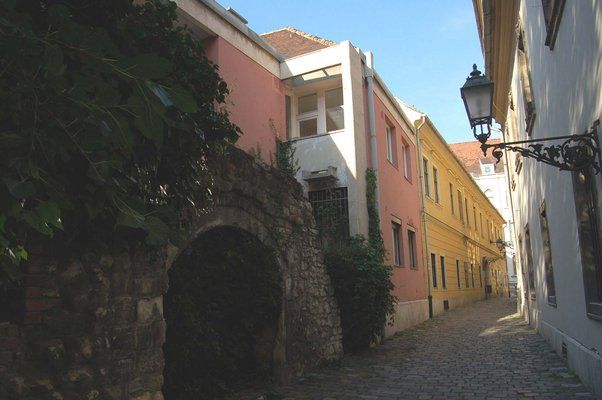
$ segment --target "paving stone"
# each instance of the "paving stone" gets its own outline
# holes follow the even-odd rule
[[[446,399],[528,399],[557,400],[597,398],[583,387],[545,340],[526,324],[520,315],[515,314],[516,306],[515,301],[499,298],[479,302],[453,310],[394,336],[381,345],[356,355],[347,356],[343,359],[339,368],[329,368],[306,376],[304,380],[276,389],[286,400],[323,399],[341,400],[364,399],[386,400],[391,399],[425,400]],[[232,399],[240,400],[257,398],[258,392],[241,392],[234,395]],[[264,392],[275,391],[274,387],[265,387]]]

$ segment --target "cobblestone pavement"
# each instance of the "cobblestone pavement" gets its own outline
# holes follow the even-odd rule
[[[411,399],[568,399],[595,398],[567,369],[564,363],[548,344],[515,313],[516,306],[513,300],[505,298],[479,302],[451,311],[399,334],[377,347],[358,355],[344,357],[340,366],[322,369],[293,384],[283,387],[275,387],[258,392],[238,393],[233,399],[292,400],[323,400],[346,399],[377,400]]]

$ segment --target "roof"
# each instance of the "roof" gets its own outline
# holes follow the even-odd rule
[[[335,42],[321,38],[304,32],[289,26],[273,31],[265,33],[260,35],[261,38],[280,53],[286,58],[290,58],[329,47],[338,44]]]
[[[454,143],[448,144],[457,157],[464,165],[466,169],[469,173],[478,175],[482,174],[480,163],[487,164],[495,164],[495,172],[499,173],[504,171],[504,166],[502,162],[498,163],[496,159],[491,155],[484,156],[481,147],[481,143],[477,141]],[[490,139],[487,144],[495,144],[500,143],[500,139]]]

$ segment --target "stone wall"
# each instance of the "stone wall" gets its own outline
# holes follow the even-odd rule
[[[100,250],[91,244],[90,249],[70,258],[55,259],[48,248],[33,252],[26,267],[24,312],[18,323],[0,323],[0,399],[143,399],[156,400],[163,399],[162,390],[164,364],[162,346],[165,340],[166,328],[163,312],[163,295],[168,289],[167,271],[182,249],[171,248],[151,253],[132,246],[109,250]],[[230,153],[212,162],[216,175],[216,201],[213,209],[195,220],[190,233],[190,242],[201,233],[218,226],[236,226],[256,236],[260,241],[276,250],[283,281],[283,301],[274,355],[277,379],[286,381],[325,361],[338,358],[342,353],[340,320],[330,281],[325,269],[310,204],[305,200],[300,186],[295,180],[257,161],[243,152],[233,149]]]

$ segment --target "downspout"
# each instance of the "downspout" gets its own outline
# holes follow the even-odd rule
[[[379,186],[378,165],[377,144],[377,140],[375,122],[374,99],[374,87],[373,83],[374,79],[373,66],[373,54],[370,52],[366,52],[366,62],[365,75],[367,83],[368,109],[370,140],[371,167],[376,177],[376,181],[375,206],[378,214],[380,217],[380,195]]]
[[[424,272],[426,276],[427,284],[428,296],[429,318],[433,318],[433,308],[431,288],[431,283],[428,264],[429,260],[427,227],[426,220],[426,211],[423,191],[424,177],[422,158],[422,146],[420,134],[420,130],[426,122],[426,117],[422,114],[420,124],[415,128],[415,132],[417,145],[418,153],[419,187],[420,211],[422,222],[423,239],[425,252],[424,259]]]

